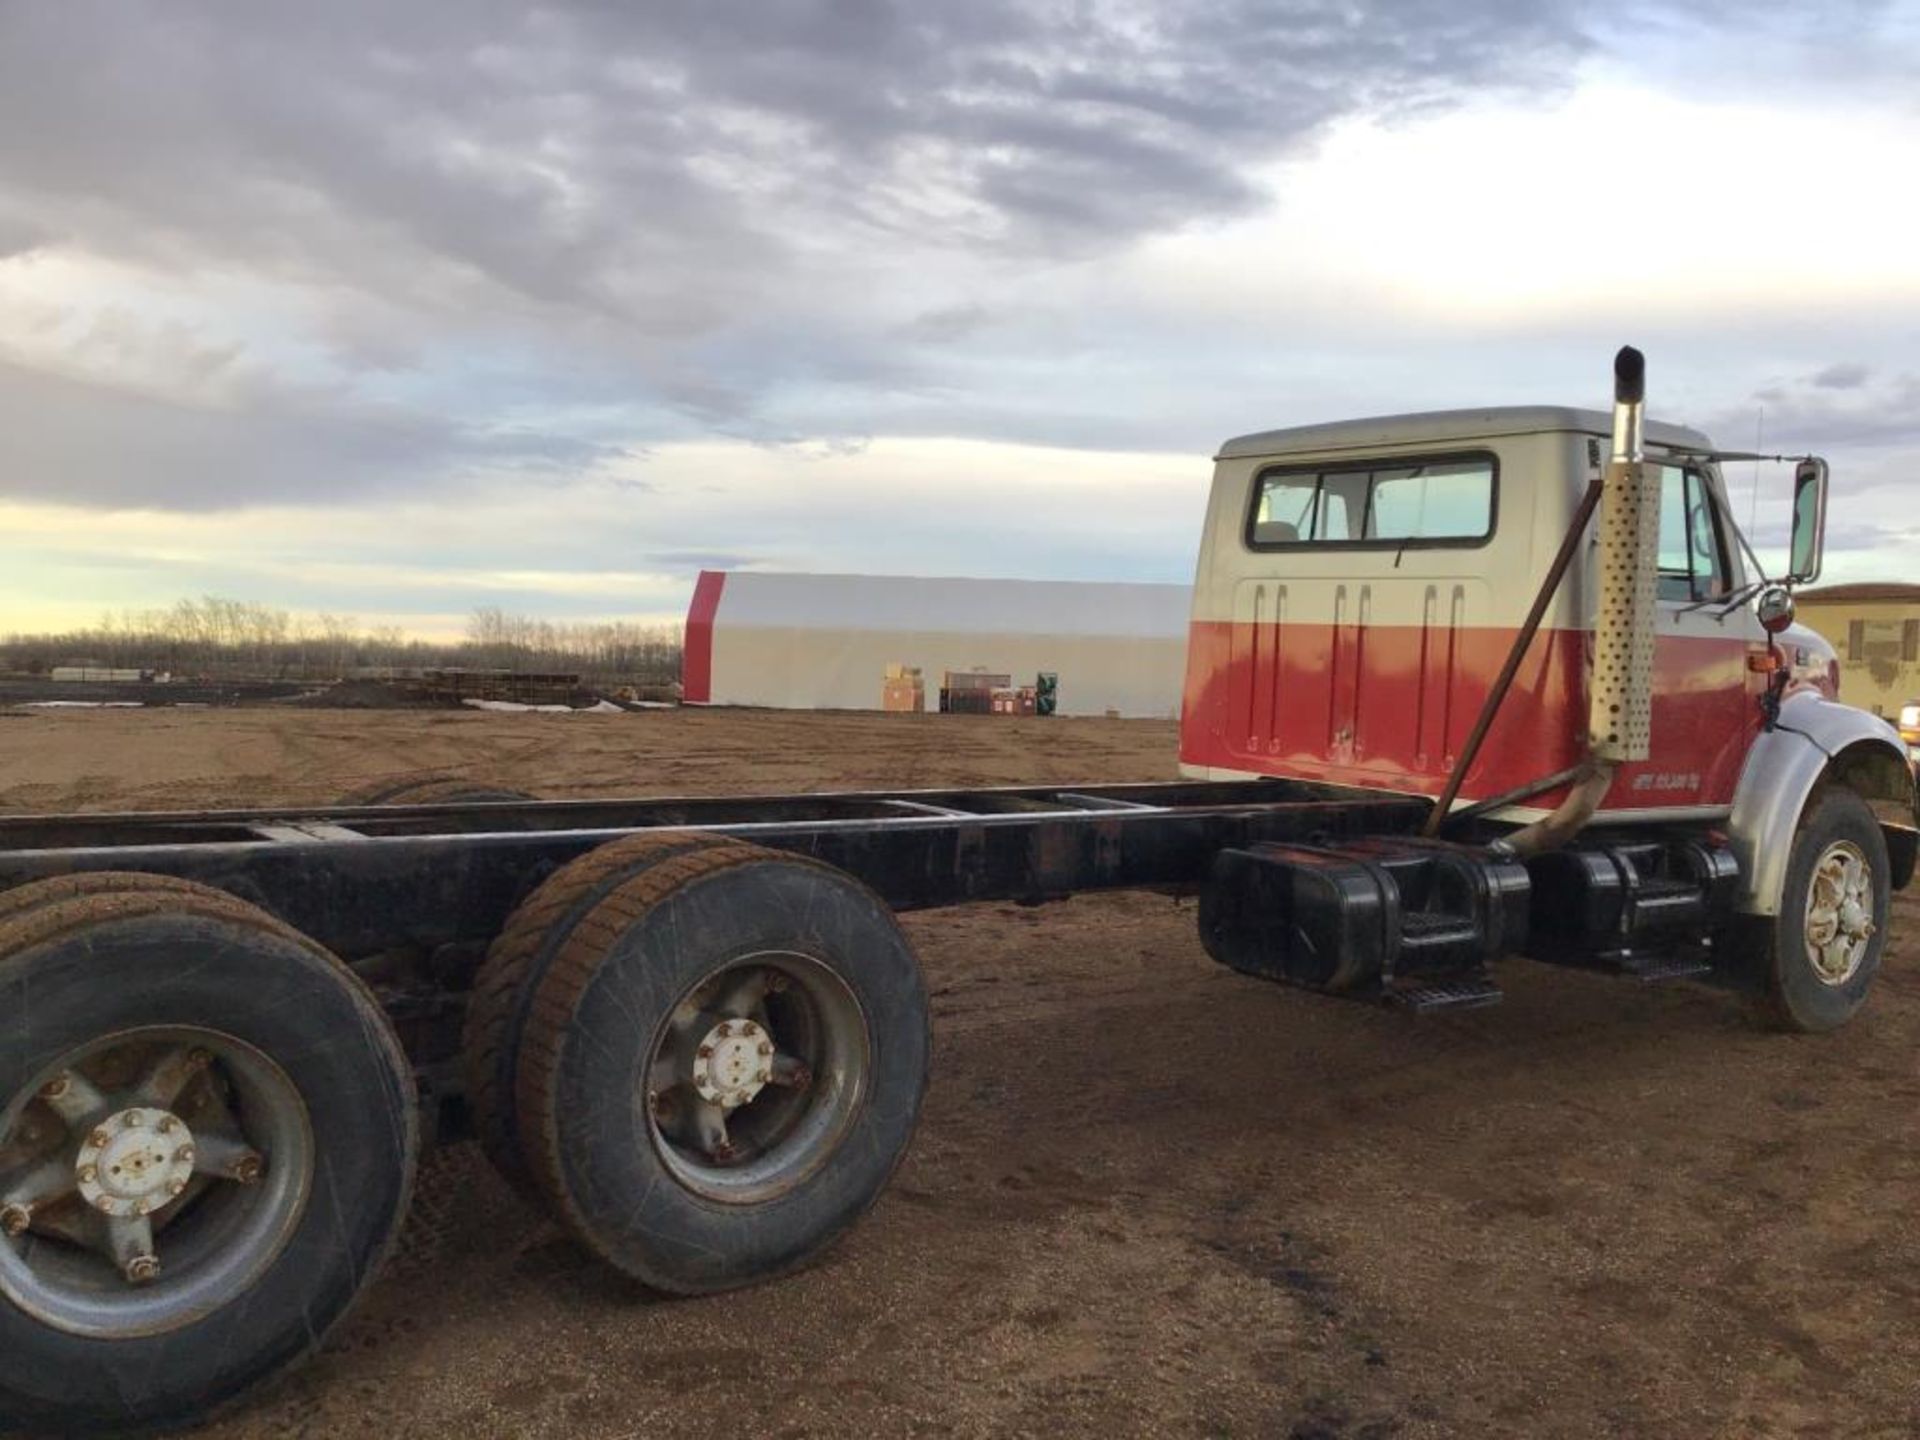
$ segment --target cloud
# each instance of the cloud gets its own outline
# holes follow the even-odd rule
[[[28,254],[53,238],[53,231],[24,215],[10,214],[0,207],[0,260]]]
[[[1877,448],[1920,443],[1920,375],[1909,373],[1883,375],[1875,380],[1864,365],[1836,364],[1795,380],[1770,384],[1755,391],[1749,405],[1724,412],[1713,422],[1724,435],[1750,433],[1756,408],[1763,414],[1766,434],[1792,438],[1786,443],[1813,449],[1842,447]]]
[[[940,565],[1045,512],[1067,538],[1019,537],[1005,566],[1033,573],[1182,573],[1190,563],[1186,521],[1138,536],[1116,501],[1070,514],[1027,499],[1133,452],[1200,456],[1224,434],[1334,414],[1585,395],[1589,356],[1653,315],[1676,336],[1697,325],[1701,292],[1751,271],[1800,307],[1791,344],[1760,340],[1753,295],[1721,284],[1723,367],[1661,349],[1663,381],[1686,361],[1713,384],[1672,400],[1731,417],[1722,437],[1750,435],[1758,353],[1799,379],[1765,402],[1769,434],[1802,420],[1844,437],[1903,436],[1901,359],[1857,330],[1913,298],[1879,293],[1878,240],[1911,227],[1849,224],[1836,202],[1830,233],[1781,221],[1735,243],[1711,221],[1649,231],[1642,246],[1605,243],[1608,149],[1689,133],[1676,165],[1747,191],[1752,173],[1804,197],[1806,157],[1780,141],[1797,130],[1850,196],[1912,130],[1892,112],[1867,128],[1840,105],[1816,127],[1780,105],[1772,131],[1689,108],[1698,82],[1742,83],[1729,58],[1749,31],[1769,46],[1766,103],[1877,44],[1890,75],[1913,37],[1881,39],[1875,4],[1826,6],[1815,33],[1790,0],[1671,0],[1622,8],[1586,0],[991,0],[913,5],[877,0],[726,0],[684,5],[433,0],[295,8],[200,0],[67,0],[0,11],[0,492],[104,514],[134,507],[194,518],[295,506],[329,545],[378,546],[358,520],[415,502],[408,525],[446,527],[481,495],[517,494],[509,541],[553,547],[543,565],[617,566],[566,549],[576,530],[671,571],[706,563]],[[879,484],[825,514],[809,487],[830,466],[986,439],[1028,447],[1028,467],[985,508],[964,462],[923,482],[912,546],[885,548],[900,494]],[[1600,65],[1630,69],[1649,35],[1677,69],[1673,105],[1559,106]],[[693,518],[680,504],[730,482],[685,460],[689,444],[744,441],[769,473],[748,512]],[[1800,281],[1831,272],[1880,308],[1858,313]],[[1380,166],[1354,166],[1338,137],[1362,128]],[[565,498],[569,530],[521,523]],[[1412,176],[1438,204],[1405,205]],[[1517,205],[1454,201],[1518,190]]]
[[[710,336],[768,307],[792,310],[796,284],[858,294],[877,250],[944,263],[1107,251],[1139,235],[1249,208],[1261,198],[1250,168],[1355,110],[1407,110],[1562,75],[1586,45],[1570,9],[1486,0],[1464,5],[988,1],[939,7],[842,0],[652,6],[576,4],[529,9],[485,0],[426,0],[403,7],[352,0],[323,8],[75,3],[9,9],[0,58],[1,186],[43,235],[55,230],[89,251],[173,271],[220,264],[327,291],[322,305],[373,301],[346,331],[341,361],[386,368],[408,349],[394,330],[426,313],[457,329],[479,306],[493,323],[572,327],[582,341],[633,351]],[[747,403],[711,378],[686,383],[679,397],[697,412]],[[366,333],[369,316],[387,306],[382,336]]]
[[[576,475],[625,457],[622,448],[556,432],[466,421],[319,390],[307,391],[266,383],[250,388],[244,403],[230,409],[196,404],[0,362],[0,435],[6,436],[0,493],[77,504],[181,510],[242,509],[299,499],[339,505],[398,490],[431,491],[484,475],[517,472],[531,477]]]

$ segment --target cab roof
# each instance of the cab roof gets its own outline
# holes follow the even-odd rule
[[[1216,459],[1318,454],[1547,433],[1570,433],[1612,437],[1612,415],[1608,411],[1552,406],[1522,406],[1426,412],[1348,420],[1252,433],[1225,441]],[[1712,442],[1699,430],[1648,420],[1644,431],[1647,442],[1657,445],[1710,450]]]

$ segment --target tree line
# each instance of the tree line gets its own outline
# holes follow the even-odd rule
[[[680,627],[629,622],[559,622],[510,614],[493,605],[474,609],[460,641],[438,642],[411,637],[398,625],[364,625],[353,615],[322,612],[308,615],[220,595],[178,600],[173,606],[106,613],[97,626],[60,633],[7,635],[0,643],[0,670],[44,676],[57,666],[84,662],[115,669],[139,669],[185,676],[303,680],[344,679],[369,670],[460,667],[577,673],[602,683],[665,684],[679,677],[681,650]]]

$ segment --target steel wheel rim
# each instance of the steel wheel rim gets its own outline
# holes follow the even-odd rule
[[[871,1029],[864,1009],[846,981],[819,960],[795,951],[753,953],[723,965],[687,989],[653,1037],[635,1101],[651,1145],[677,1183],[703,1198],[733,1204],[765,1203],[795,1189],[820,1168],[844,1140],[867,1099],[872,1065]],[[716,1110],[722,1149],[712,1145]],[[771,1072],[757,1085],[758,1065]]]
[[[1826,847],[1813,866],[1804,919],[1804,939],[1809,962],[1816,979],[1832,988],[1851,982],[1865,962],[1875,930],[1872,868],[1862,848],[1850,840],[1837,840]]]
[[[0,1294],[57,1330],[93,1338],[124,1340],[163,1334],[191,1324],[243,1295],[281,1254],[309,1203],[316,1151],[306,1105],[286,1073],[261,1051],[234,1036],[201,1027],[169,1026],[124,1030],[72,1048],[6,1101],[0,1125]],[[147,1231],[141,1262],[140,1221]]]

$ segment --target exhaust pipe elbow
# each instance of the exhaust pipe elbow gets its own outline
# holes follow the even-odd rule
[[[1588,824],[1609,792],[1616,770],[1615,761],[1591,757],[1558,807],[1548,815],[1493,843],[1489,848],[1522,859],[1561,848]]]

